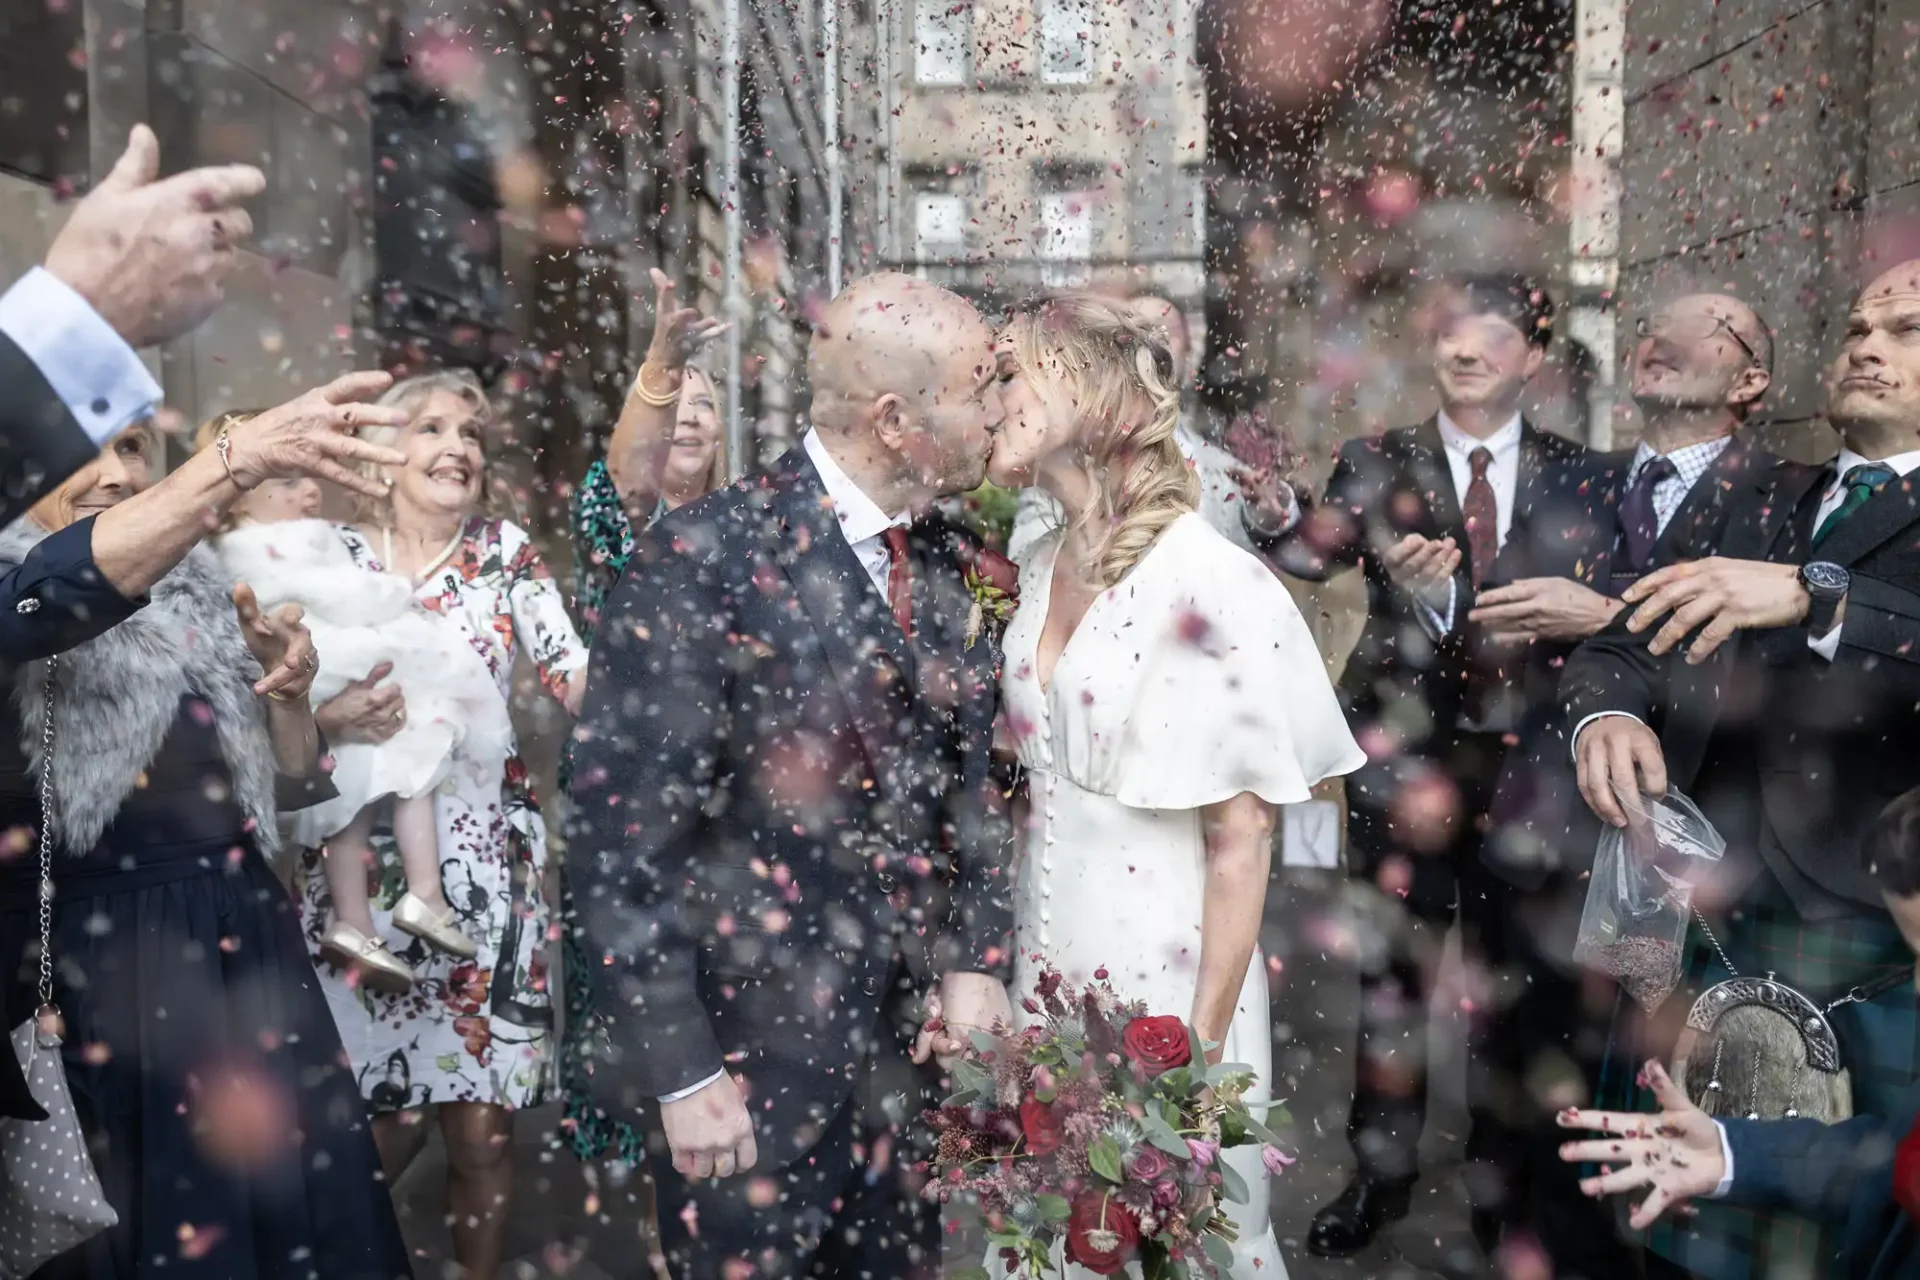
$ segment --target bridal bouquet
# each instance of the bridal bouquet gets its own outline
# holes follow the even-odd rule
[[[1063,992],[1060,973],[1045,971],[1025,1006],[1042,1021],[1010,1037],[976,1032],[952,1071],[958,1091],[926,1117],[939,1136],[926,1196],[978,1207],[1000,1266],[960,1273],[971,1280],[995,1280],[996,1275],[1050,1276],[1057,1246],[1067,1260],[1099,1275],[1113,1275],[1137,1259],[1147,1280],[1187,1280],[1224,1275],[1231,1264],[1232,1226],[1222,1210],[1222,1197],[1244,1203],[1248,1188],[1219,1154],[1222,1149],[1263,1142],[1265,1165],[1275,1172],[1289,1161],[1243,1099],[1253,1073],[1239,1064],[1207,1065],[1199,1038],[1179,1017],[1147,1015],[1143,1005],[1121,1002],[1100,971],[1082,992]]]

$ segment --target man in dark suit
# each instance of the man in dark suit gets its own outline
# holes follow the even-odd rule
[[[1634,1269],[1610,1213],[1583,1194],[1557,1156],[1556,1111],[1591,1098],[1602,1072],[1615,992],[1613,982],[1574,965],[1573,947],[1600,825],[1579,796],[1558,696],[1530,703],[1517,741],[1506,757],[1479,855],[1489,871],[1480,946],[1494,987],[1470,1052],[1477,1099],[1469,1157],[1483,1165],[1474,1177],[1477,1203],[1488,1204],[1506,1227],[1533,1235],[1549,1253],[1561,1277],[1607,1277]],[[1778,462],[1737,434],[1770,385],[1772,343],[1764,322],[1746,303],[1727,295],[1695,294],[1666,299],[1639,320],[1629,385],[1642,419],[1643,436],[1631,455],[1614,459],[1619,495],[1592,508],[1613,533],[1598,577],[1614,598],[1646,572],[1715,553],[1726,524],[1727,495]],[[1563,638],[1539,629],[1530,595],[1541,594],[1542,584],[1521,584],[1483,592],[1470,619],[1480,625],[1552,642]]]
[[[939,1269],[938,1214],[909,1181],[920,1110],[937,1098],[934,1078],[915,1064],[1010,1012],[1003,985],[1011,920],[1003,858],[1007,835],[990,766],[998,657],[991,639],[967,640],[969,535],[926,510],[933,497],[977,486],[1001,409],[990,328],[964,300],[918,280],[886,274],[857,282],[825,309],[809,350],[813,429],[771,469],[664,518],[642,539],[600,627],[573,767],[578,823],[569,848],[588,953],[608,964],[599,1017],[608,1046],[592,1082],[599,1103],[650,1128],[665,1255],[675,1276],[717,1277],[744,1258],[771,1275],[930,1277]],[[936,987],[939,1014],[916,1034],[915,992]]]
[[[1912,782],[1920,721],[1920,497],[1912,475],[1920,461],[1920,260],[1895,267],[1868,286],[1853,307],[1843,348],[1828,372],[1828,417],[1844,441],[1836,464],[1822,469],[1778,463],[1729,491],[1727,525],[1718,556],[1657,570],[1626,590],[1630,611],[1570,659],[1564,684],[1582,794],[1603,820],[1624,825],[1620,795],[1680,788],[1693,797],[1728,842],[1723,875],[1706,905],[1719,946],[1696,945],[1687,990],[1724,978],[1730,964],[1744,972],[1773,972],[1820,1004],[1836,999],[1902,954],[1900,940],[1859,857],[1862,835],[1876,814]],[[1866,1006],[1845,1005],[1834,1018],[1851,1069],[1856,1110],[1891,1113],[1914,1081],[1920,1048],[1911,988],[1901,987]],[[1770,1220],[1705,1213],[1694,1232],[1653,1238],[1656,1251],[1696,1273],[1734,1279],[1803,1260],[1816,1246],[1783,1239]]]
[[[1486,898],[1474,885],[1482,823],[1512,734],[1523,726],[1527,708],[1551,697],[1559,662],[1573,639],[1599,629],[1614,608],[1602,590],[1611,525],[1594,508],[1612,493],[1613,477],[1586,449],[1525,423],[1518,405],[1551,337],[1551,308],[1542,290],[1523,278],[1462,281],[1443,290],[1431,354],[1443,408],[1435,419],[1343,445],[1323,502],[1310,511],[1290,493],[1252,493],[1248,524],[1283,571],[1314,579],[1358,563],[1366,576],[1369,617],[1339,683],[1345,709],[1371,760],[1348,781],[1350,873],[1379,887],[1394,906],[1386,962],[1363,972],[1356,1094],[1348,1127],[1359,1170],[1342,1195],[1316,1215],[1308,1247],[1321,1256],[1351,1255],[1408,1207],[1425,1107],[1427,1006],[1440,938],[1417,957],[1403,922],[1442,935],[1463,906],[1469,942],[1483,923],[1473,909]],[[1516,614],[1503,633],[1472,620],[1478,602],[1505,586]]]
[[[264,189],[264,175],[250,165],[197,169],[158,182],[159,149],[150,128],[135,127],[126,152],[105,179],[75,207],[48,253],[44,267],[31,272],[0,297],[0,527],[10,523],[52,486],[94,458],[100,446],[131,422],[152,413],[162,394],[133,349],[170,340],[196,327],[217,305],[238,244],[252,229],[240,202]]]
[[[1645,1066],[1659,1114],[1574,1110],[1560,1116],[1561,1129],[1593,1129],[1611,1137],[1563,1144],[1561,1159],[1606,1166],[1582,1185],[1593,1196],[1648,1191],[1632,1213],[1632,1225],[1644,1228],[1672,1208],[1702,1197],[1761,1210],[1780,1210],[1822,1223],[1835,1233],[1834,1251],[1818,1260],[1825,1274],[1868,1280],[1897,1280],[1920,1273],[1920,1229],[1913,1216],[1920,1203],[1920,1088],[1911,1089],[1891,1113],[1862,1115],[1831,1125],[1808,1119],[1718,1119],[1709,1116],[1677,1087],[1656,1059]],[[1866,837],[1863,864],[1913,956],[1920,956],[1920,788],[1904,793],[1881,813]]]

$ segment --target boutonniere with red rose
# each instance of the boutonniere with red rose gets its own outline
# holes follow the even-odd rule
[[[982,635],[990,630],[991,643],[996,644],[1017,607],[1019,572],[1017,565],[1007,557],[984,547],[968,546],[962,548],[960,557],[966,586],[972,599],[964,639],[964,647],[970,650]]]

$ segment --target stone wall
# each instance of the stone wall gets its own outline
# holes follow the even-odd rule
[[[191,420],[228,408],[273,403],[351,366],[356,309],[369,271],[364,206],[371,146],[359,82],[378,54],[368,43],[374,12],[348,0],[85,0],[89,174],[72,176],[89,182],[113,164],[133,123],[149,121],[160,136],[163,168],[169,172],[199,164],[246,160],[269,173],[269,191],[249,206],[256,227],[220,312],[199,331],[155,354],[169,405]],[[65,213],[47,186],[0,174],[0,270],[9,280],[38,259]]]
[[[1776,332],[1775,388],[1760,430],[1770,442],[1804,459],[1830,455],[1835,439],[1821,420],[1820,370],[1836,350],[1849,299],[1862,280],[1920,248],[1920,102],[1911,85],[1920,32],[1920,0],[1638,0],[1627,7],[1620,306],[1629,321],[1674,292],[1701,286],[1736,293],[1755,305]],[[1629,419],[1621,422],[1620,442],[1635,439],[1639,427]]]

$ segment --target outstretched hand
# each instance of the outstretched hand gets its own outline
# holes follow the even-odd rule
[[[660,269],[652,268],[649,275],[656,290],[655,325],[645,361],[668,372],[680,370],[700,348],[725,333],[729,326],[727,322],[704,317],[697,308],[679,306],[676,284]]]
[[[287,604],[269,613],[262,611],[252,588],[244,582],[234,587],[231,597],[243,638],[264,674],[253,686],[255,694],[292,701],[305,698],[317,671],[317,659],[310,634],[303,624],[303,611],[299,605]]]
[[[1591,1198],[1648,1187],[1648,1195],[1632,1209],[1629,1221],[1634,1230],[1645,1229],[1671,1209],[1684,1210],[1692,1198],[1713,1195],[1727,1172],[1717,1124],[1682,1092],[1657,1061],[1648,1061],[1643,1072],[1662,1111],[1654,1115],[1573,1109],[1561,1112],[1557,1122],[1564,1128],[1600,1131],[1610,1137],[1566,1143],[1560,1149],[1561,1158],[1570,1163],[1599,1163],[1604,1173],[1581,1181],[1581,1190]]]

